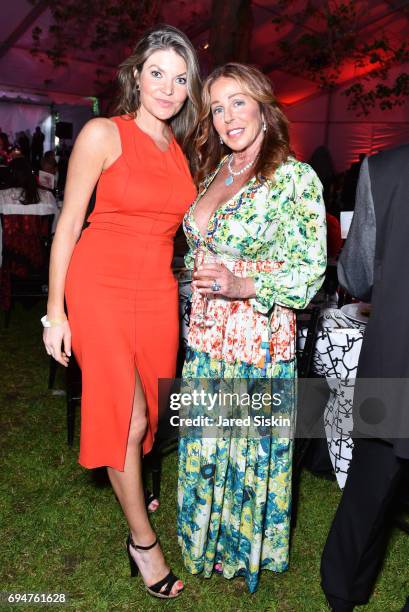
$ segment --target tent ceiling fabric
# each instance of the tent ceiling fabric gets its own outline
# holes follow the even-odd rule
[[[0,85],[45,91],[76,96],[89,96],[95,94],[94,71],[96,67],[104,69],[109,74],[114,74],[115,68],[121,58],[121,50],[110,50],[109,64],[101,64],[96,56],[79,46],[70,53],[68,65],[55,70],[44,54],[37,58],[30,56],[31,30],[38,25],[46,32],[51,22],[51,14],[45,0],[34,5],[27,0],[13,0],[3,13],[0,25]],[[277,42],[283,38],[290,40],[301,31],[317,31],[322,25],[314,17],[310,17],[303,23],[296,19],[289,26],[277,32],[271,20],[277,13],[275,0],[253,0],[254,27],[251,52],[252,60],[270,74],[275,84],[278,96],[282,102],[291,104],[311,95],[317,89],[317,85],[297,75],[286,73],[285,66],[279,65],[273,57],[273,52],[277,50]],[[355,4],[363,9],[359,25],[363,36],[372,36],[378,29],[385,28],[400,40],[409,38],[409,19],[400,9],[408,4],[407,0],[357,0]],[[163,19],[187,32],[196,46],[200,47],[208,40],[211,12],[211,0],[192,0],[187,4],[179,0],[167,0],[163,5]],[[354,66],[347,66],[342,76],[342,80],[353,79],[357,74]]]
[[[323,22],[315,14],[302,21],[295,14],[278,32],[272,20],[277,13],[277,2],[273,0],[252,0],[254,23],[250,54],[252,62],[264,70],[272,79],[277,97],[284,106],[292,122],[292,133],[295,151],[306,160],[315,146],[325,143],[332,149],[338,169],[342,169],[362,151],[371,152],[389,139],[389,147],[407,138],[408,130],[401,128],[408,122],[409,104],[386,112],[374,111],[363,121],[347,110],[347,100],[342,94],[342,88],[353,83],[361,74],[352,61],[343,66],[338,90],[330,97],[313,81],[289,70],[279,59],[278,44],[280,40],[293,41],[299,34],[323,30]],[[117,65],[127,52],[120,48],[109,49],[106,63],[101,62],[100,52],[92,52],[79,45],[70,51],[67,65],[55,68],[44,52],[35,57],[30,54],[33,27],[40,27],[46,33],[53,19],[46,1],[38,1],[35,6],[28,0],[12,0],[3,12],[0,24],[0,90],[2,98],[16,98],[16,93],[22,98],[45,100],[58,104],[89,105],[85,97],[96,95],[95,70],[100,69],[110,78],[114,78]],[[409,0],[355,0],[355,7],[359,16],[358,27],[363,40],[372,40],[374,36],[386,32],[391,41],[397,45],[409,39],[409,15],[401,9],[409,6]],[[198,50],[202,65],[206,71],[209,52],[206,48],[210,33],[212,0],[163,0],[162,20],[180,28],[187,33]],[[325,0],[314,0],[315,7]],[[306,0],[299,0],[298,6],[305,4]],[[385,124],[396,124],[386,129]]]

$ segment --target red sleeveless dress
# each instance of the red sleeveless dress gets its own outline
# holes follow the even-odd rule
[[[186,160],[175,138],[165,152],[161,151],[150,137],[139,128],[134,121],[124,117],[113,117],[121,136],[122,155],[101,175],[98,185],[95,208],[88,219],[90,226],[84,230],[73,252],[66,278],[66,300],[72,336],[72,349],[82,369],[81,435],[79,463],[88,468],[109,466],[122,471],[124,466],[135,385],[135,369],[139,374],[147,401],[148,429],[143,445],[144,454],[151,450],[158,421],[158,378],[173,378],[178,346],[178,285],[172,273],[173,239],[184,214],[196,195]]]

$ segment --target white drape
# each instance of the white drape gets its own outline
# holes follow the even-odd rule
[[[14,142],[16,133],[22,131],[28,130],[31,136],[37,126],[40,126],[42,131],[45,135],[44,150],[45,151],[51,148],[51,117],[50,106],[33,104],[29,104],[14,102],[4,102],[0,101],[0,129],[9,136],[10,142]]]

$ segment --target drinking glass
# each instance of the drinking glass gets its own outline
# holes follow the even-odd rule
[[[216,320],[207,314],[208,304],[210,299],[208,293],[207,295],[199,294],[198,298],[197,309],[193,319],[200,327],[209,328],[215,324]],[[194,266],[194,273],[204,264],[216,263],[220,262],[220,258],[202,247],[199,247],[196,252]]]

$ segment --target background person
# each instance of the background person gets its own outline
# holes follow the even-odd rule
[[[41,130],[39,126],[37,126],[33,134],[31,144],[31,153],[32,165],[35,172],[38,172],[40,165],[41,158],[43,157],[45,136]]]
[[[363,160],[358,183],[355,211],[349,234],[338,263],[338,275],[340,283],[353,296],[372,303],[371,314],[366,328],[359,360],[354,400],[354,414],[355,428],[361,416],[359,400],[359,379],[374,379],[373,385],[369,380],[372,396],[377,398],[377,381],[384,379],[409,379],[409,320],[407,314],[409,295],[409,281],[406,273],[409,263],[408,235],[409,227],[408,193],[409,187],[409,144]],[[386,407],[397,438],[391,440],[381,434],[371,437],[357,428],[354,440],[354,448],[346,485],[322,555],[321,572],[323,589],[334,612],[347,612],[369,600],[386,548],[391,507],[399,486],[409,469],[409,415],[407,394],[401,392],[402,387],[397,380],[395,393],[388,384]],[[367,405],[371,414],[377,408],[373,401]],[[404,610],[409,610],[409,602]]]

